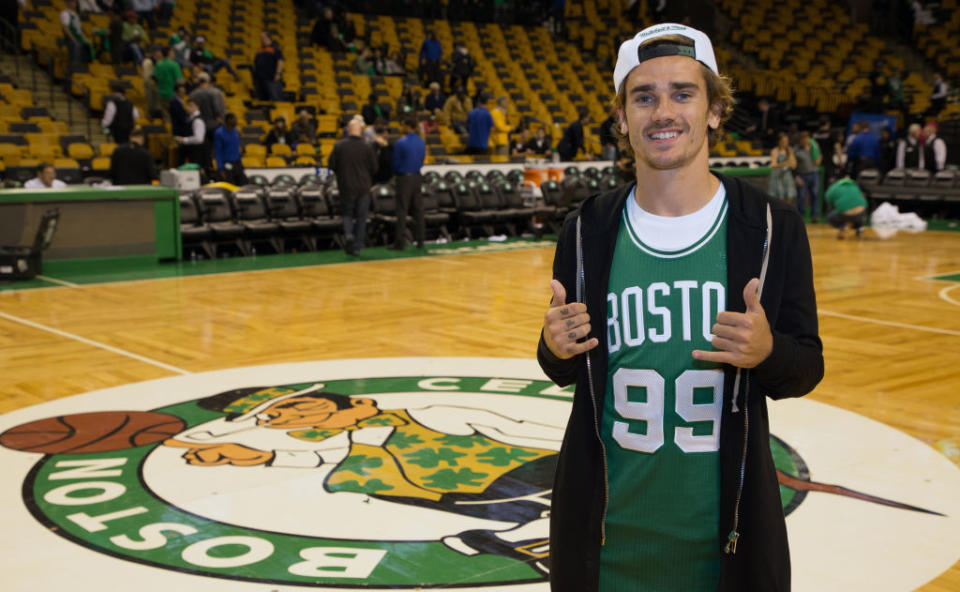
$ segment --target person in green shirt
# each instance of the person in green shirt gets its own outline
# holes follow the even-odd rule
[[[844,239],[847,228],[853,228],[858,238],[862,236],[868,203],[856,182],[849,177],[845,177],[832,184],[827,190],[825,196],[825,202],[830,211],[827,218],[828,223],[838,230],[837,239]]]
[[[174,87],[177,81],[183,80],[183,76],[180,66],[173,58],[173,50],[169,49],[165,57],[157,62],[154,68],[154,75],[157,85],[157,92],[159,97],[163,100],[168,101],[172,99],[174,95]],[[154,53],[154,59],[157,60],[163,52],[158,47]]]

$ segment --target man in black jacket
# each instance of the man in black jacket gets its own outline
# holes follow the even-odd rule
[[[353,119],[347,125],[347,137],[338,141],[334,146],[328,161],[328,165],[335,175],[340,197],[340,207],[343,221],[344,235],[344,248],[347,254],[355,256],[359,254],[364,244],[367,216],[370,208],[372,182],[378,166],[376,154],[371,146],[362,138],[363,130],[363,120]]]
[[[584,139],[584,126],[589,124],[592,120],[588,110],[582,107],[578,113],[578,119],[569,125],[565,130],[561,139],[558,143],[557,148],[561,161],[572,161],[580,150],[585,148]]]
[[[576,384],[573,408],[559,457],[551,509],[551,586],[553,591],[648,590],[787,592],[790,588],[789,552],[776,472],[770,452],[766,399],[801,396],[812,390],[824,374],[810,256],[804,225],[797,212],[742,181],[709,173],[707,148],[734,107],[728,79],[719,76],[710,40],[703,33],[681,25],[663,24],[646,29],[621,46],[614,75],[618,124],[614,127],[624,153],[635,158],[637,183],[588,199],[564,221],[554,260],[553,300],[546,314],[537,357],[546,374],[559,385]]]
[[[141,128],[137,127],[130,132],[128,142],[115,148],[111,156],[110,174],[111,182],[115,185],[149,184],[158,177],[153,157],[144,146],[144,134]]]

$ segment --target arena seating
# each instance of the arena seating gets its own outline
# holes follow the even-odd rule
[[[960,216],[960,174],[955,170],[945,170],[932,175],[929,171],[913,169],[892,169],[882,176],[877,169],[866,169],[859,174],[857,180],[871,204],[871,209],[880,203],[885,201],[899,206],[905,211],[915,211],[923,217],[938,215],[953,218]]]

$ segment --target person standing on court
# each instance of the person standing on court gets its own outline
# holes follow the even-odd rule
[[[729,78],[720,76],[710,39],[700,31],[670,22],[645,29],[621,45],[613,76],[617,122],[614,129],[625,157],[635,158],[636,181],[588,199],[565,220],[555,252],[551,303],[545,315],[537,355],[544,372],[560,386],[576,384],[571,415],[558,461],[551,506],[550,571],[552,592],[660,590],[691,592],[786,592],[791,588],[787,535],[776,472],[770,450],[767,399],[803,396],[822,379],[823,365],[809,246],[804,224],[795,208],[767,196],[747,181],[712,173],[708,165],[709,143],[717,138],[734,105]]]
[[[372,181],[377,169],[377,160],[374,150],[363,138],[363,119],[352,119],[347,126],[347,137],[337,141],[333,148],[329,158],[328,165],[335,175],[340,197],[340,206],[344,231],[344,248],[347,254],[357,256],[364,246],[367,217],[370,205]]]
[[[393,149],[392,166],[396,179],[396,222],[394,242],[392,248],[400,251],[405,247],[406,225],[407,215],[412,203],[415,222],[415,238],[418,249],[423,249],[425,241],[425,222],[421,189],[422,180],[421,169],[424,163],[426,152],[425,142],[417,133],[418,124],[415,118],[407,117],[404,121],[405,135],[396,142]]]
[[[468,139],[466,149],[466,154],[476,154],[480,155],[489,154],[490,149],[489,143],[491,131],[494,127],[494,121],[492,116],[486,105],[489,96],[482,92],[476,106],[469,112],[467,117]]]
[[[110,172],[110,178],[113,185],[131,185],[150,184],[158,178],[154,158],[144,146],[145,136],[142,128],[136,127],[129,134],[129,141],[116,147],[111,155]]]
[[[122,81],[116,80],[109,83],[113,94],[107,97],[105,101],[106,105],[101,123],[105,135],[108,131],[116,144],[125,144],[129,139],[131,130],[134,128],[136,120],[139,119],[139,113],[136,107],[125,95],[125,87]]]

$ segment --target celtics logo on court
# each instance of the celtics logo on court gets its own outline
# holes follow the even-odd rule
[[[381,367],[368,378],[357,372],[359,361],[329,372],[327,363],[295,366],[295,372],[215,373],[177,394],[192,377],[154,381],[149,405],[137,410],[110,405],[41,416],[3,427],[0,442],[8,454],[40,454],[22,481],[22,499],[32,516],[61,540],[110,557],[160,568],[180,576],[205,576],[241,587],[244,581],[329,589],[442,588],[544,590],[549,576],[549,516],[554,470],[572,395],[531,372],[494,372],[488,359],[482,372],[470,373],[471,364],[460,364],[458,374],[426,362],[421,372],[390,372]],[[811,495],[852,501],[898,512],[943,518],[941,513],[840,485],[813,480],[807,461],[787,440],[774,437],[770,441],[780,480],[784,512],[795,513]]]

